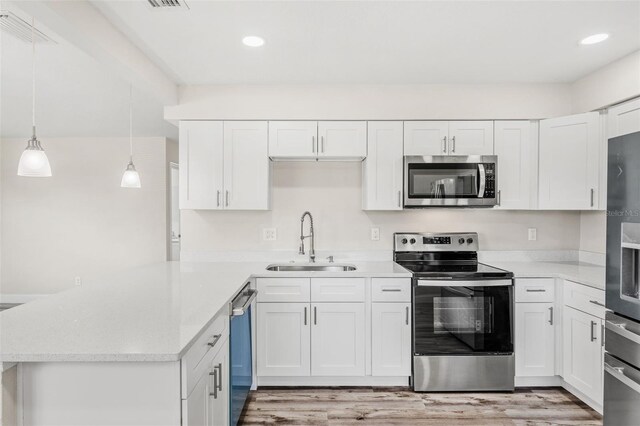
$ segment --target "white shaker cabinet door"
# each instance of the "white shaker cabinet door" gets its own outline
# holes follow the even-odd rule
[[[599,156],[599,115],[596,111],[581,114],[544,120],[540,121],[539,162],[539,208],[553,210],[585,210],[596,209],[598,204],[599,172],[600,163]]]
[[[310,305],[306,303],[257,303],[257,376],[310,376],[311,347],[310,334]]]
[[[602,405],[603,389],[603,365],[601,325],[603,320],[596,317],[569,307],[565,307],[563,319],[563,378],[568,383],[597,403]]]
[[[411,376],[411,311],[409,303],[372,303],[372,376]]]
[[[607,126],[607,133],[608,138],[612,138],[636,132],[640,132],[640,98],[637,98],[630,101],[610,107],[607,112],[608,119]]]
[[[242,210],[269,210],[270,190],[270,161],[267,154],[268,144],[268,125],[266,121],[224,121],[224,203],[225,209]]]
[[[492,155],[494,152],[494,121],[449,121],[449,155]]]
[[[403,174],[403,123],[399,121],[376,121],[368,123],[367,137],[368,141],[367,156],[363,163],[363,210],[402,210]]]
[[[317,303],[312,305],[312,330],[311,335],[312,339],[311,352],[312,365],[311,372],[312,376],[365,376],[365,326],[364,303]]]
[[[516,376],[522,377],[529,376],[554,376],[555,372],[555,316],[553,303],[515,303],[515,348]]]
[[[223,181],[223,123],[219,121],[181,121],[179,125],[179,131],[180,191],[180,209],[223,209],[222,201]]]
[[[229,405],[230,389],[229,385],[230,371],[229,348],[229,341],[227,338],[213,360],[211,367],[212,377],[210,393],[209,394],[211,406],[210,413],[211,419],[210,424],[214,426],[229,425]]]
[[[447,155],[449,148],[448,144],[449,124],[447,121],[404,121],[404,155],[421,156]]]
[[[317,157],[318,153],[317,126],[317,121],[269,121],[269,131],[268,154],[270,158],[307,158],[312,159]]]
[[[182,424],[186,426],[213,426],[210,400],[211,398],[210,394],[212,391],[212,380],[208,369],[199,379],[191,393],[186,400],[182,400]]]
[[[363,121],[320,121],[318,124],[318,157],[334,158],[338,159],[345,158],[363,158],[367,156],[367,122]]]
[[[497,195],[499,204],[497,208],[506,209],[534,209],[537,201],[537,136],[537,124],[529,121],[495,121],[495,153],[497,157],[498,169],[497,173],[498,189]]]

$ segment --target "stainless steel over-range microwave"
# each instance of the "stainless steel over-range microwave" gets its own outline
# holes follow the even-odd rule
[[[415,208],[434,206],[483,207],[491,207],[498,204],[497,196],[497,156],[492,155],[460,156],[444,155],[440,156],[404,156],[404,207]]]

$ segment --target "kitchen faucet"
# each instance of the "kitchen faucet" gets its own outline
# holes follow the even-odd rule
[[[311,239],[311,247],[309,253],[309,259],[310,263],[315,263],[314,235],[313,218],[309,211],[305,211],[301,218],[301,231],[300,238],[301,242],[300,245],[299,254],[305,255],[304,241],[306,237]],[[304,236],[304,222],[307,215],[310,221],[310,231],[309,235]]]

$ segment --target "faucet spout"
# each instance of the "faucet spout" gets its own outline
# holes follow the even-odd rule
[[[306,238],[310,238],[311,242],[310,241],[309,259],[310,263],[314,263],[315,261],[314,233],[313,217],[309,211],[305,211],[302,216],[301,219],[300,238],[301,242],[299,252],[299,254],[305,254],[304,241]],[[309,231],[309,235],[304,236],[304,223],[307,216],[309,217],[310,226]]]

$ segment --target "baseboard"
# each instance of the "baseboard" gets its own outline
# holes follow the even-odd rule
[[[515,376],[515,387],[558,387],[563,385],[563,379],[559,376],[530,377],[521,377]]]
[[[284,377],[278,376],[276,377],[262,376],[257,378],[257,386],[285,386],[302,387],[325,386],[409,386],[409,377],[405,376],[394,376],[384,377],[376,376],[340,377],[327,377],[323,376],[317,377],[313,376],[303,377]]]

